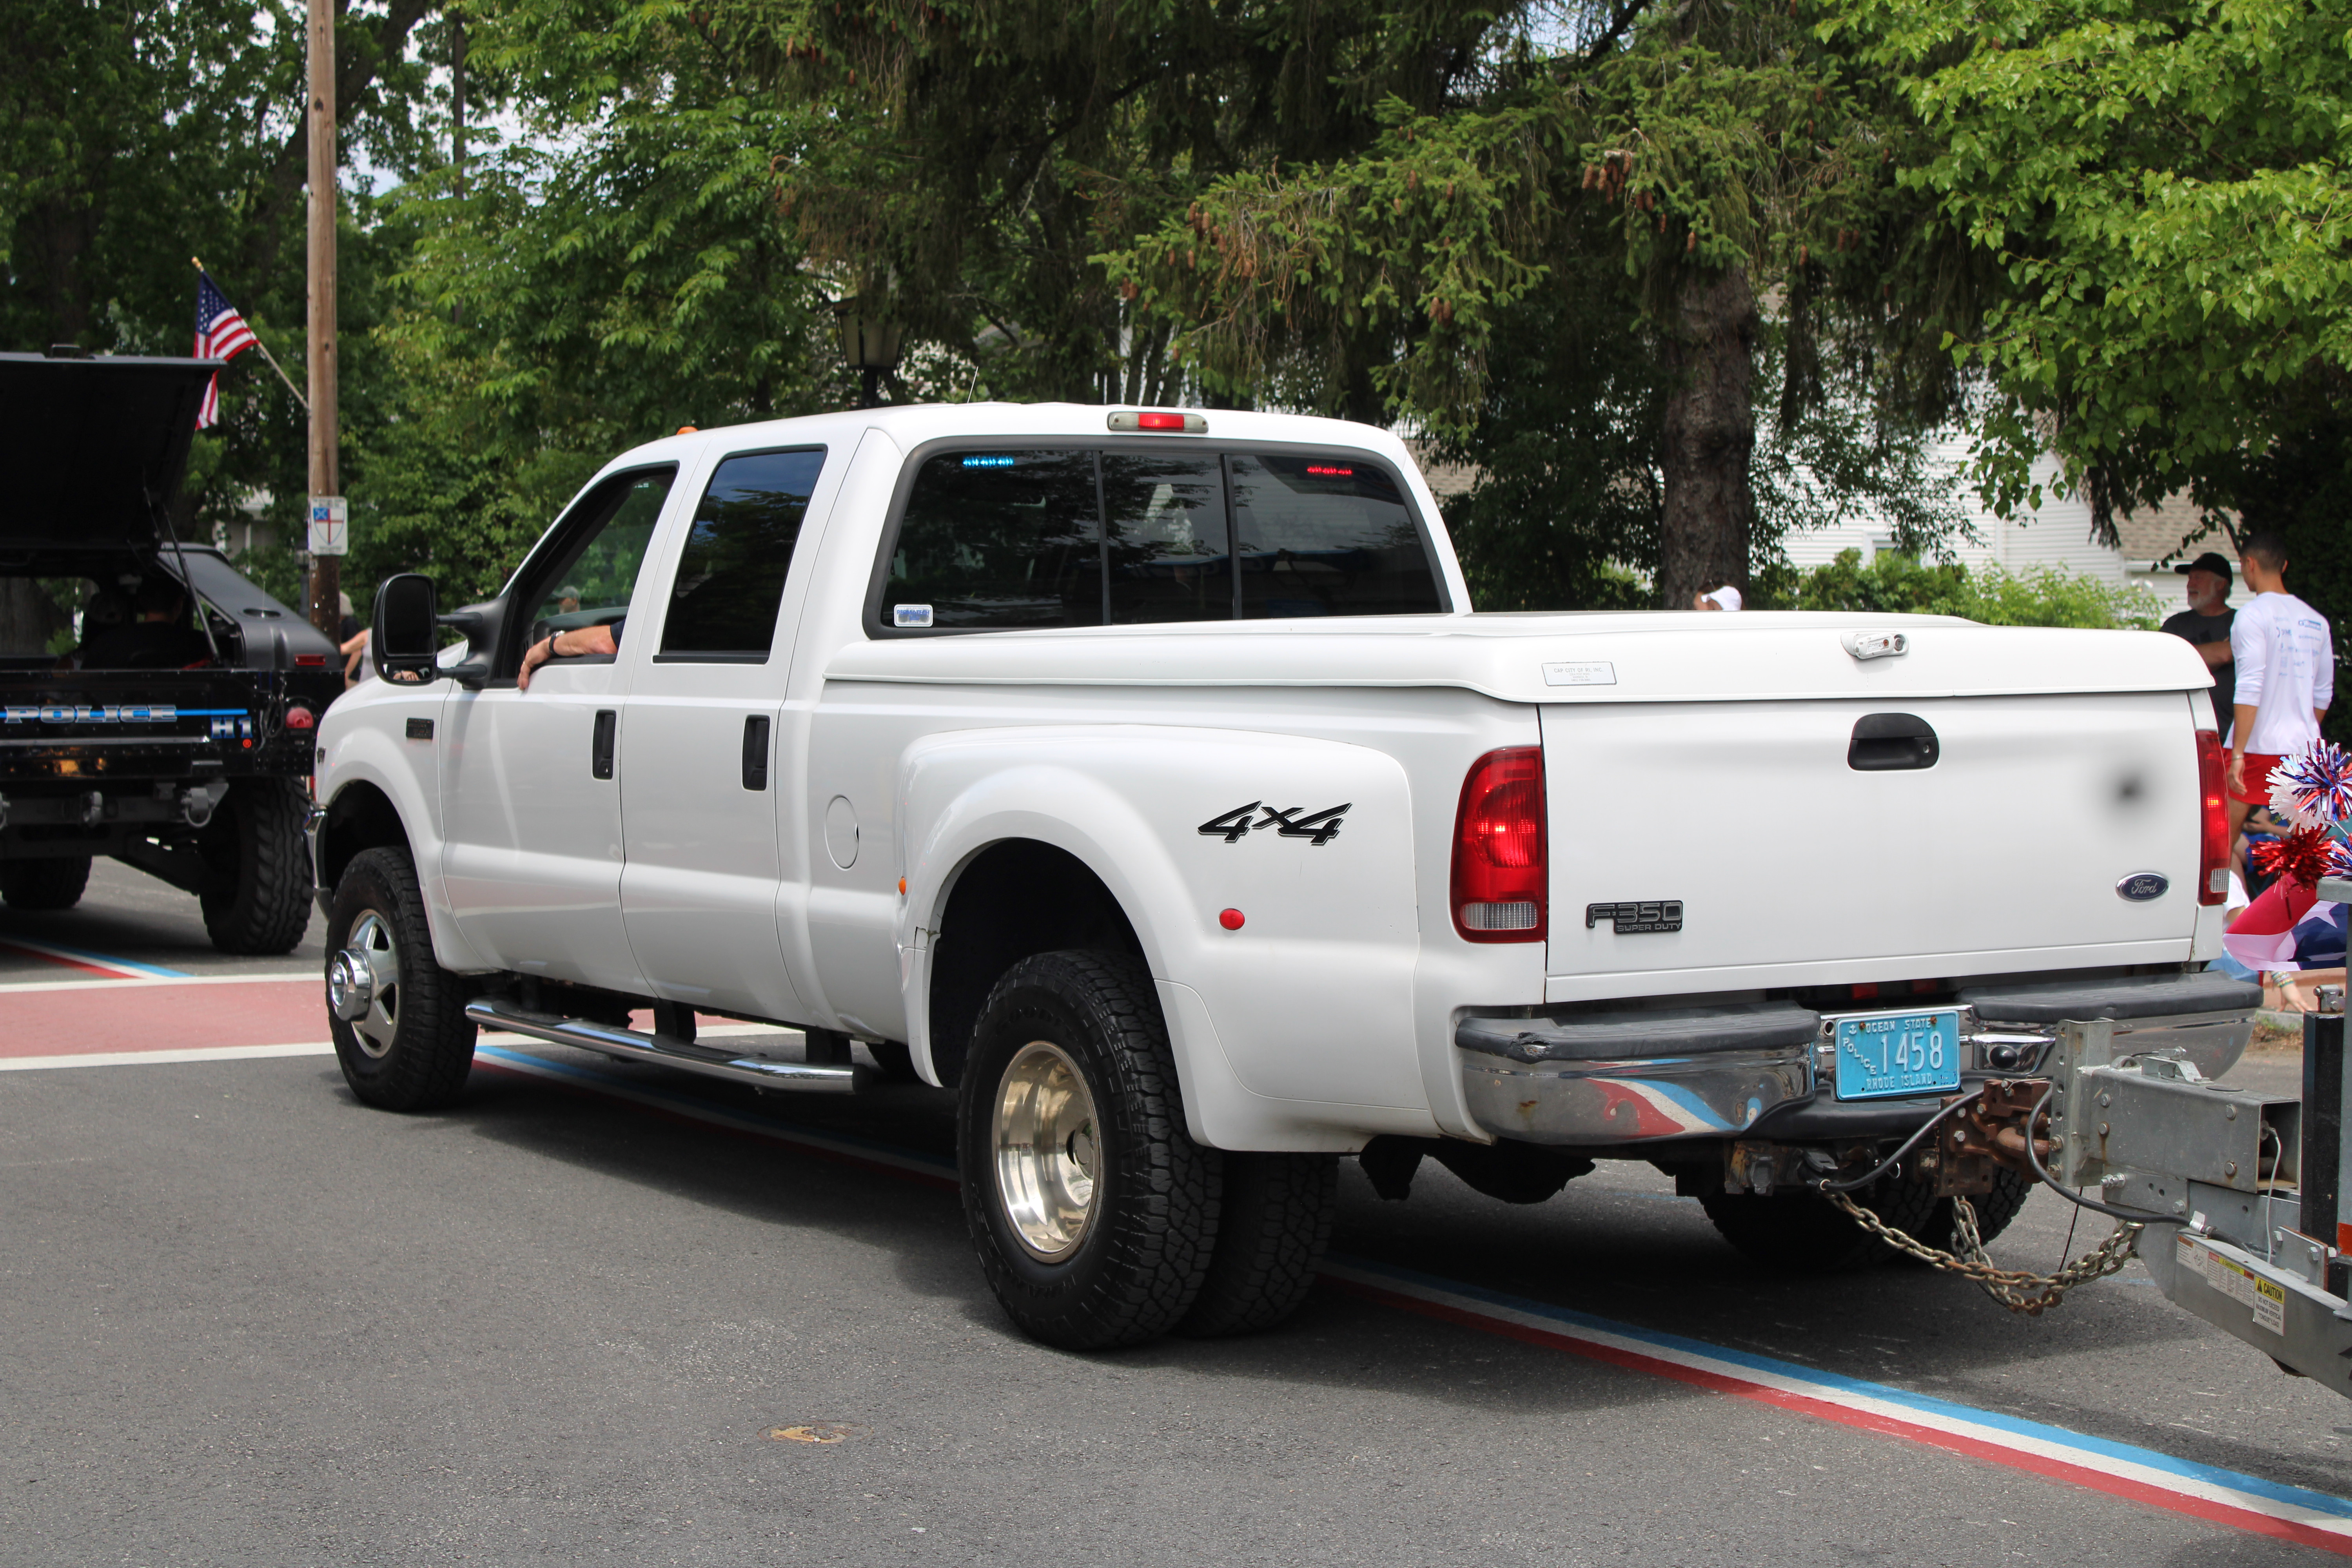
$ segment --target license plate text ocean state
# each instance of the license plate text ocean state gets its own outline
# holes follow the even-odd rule
[[[1885,1014],[1835,1019],[1835,1097],[1843,1100],[1950,1092],[1959,1087],[1960,1048],[1958,1010],[1948,1009],[1904,1014]]]

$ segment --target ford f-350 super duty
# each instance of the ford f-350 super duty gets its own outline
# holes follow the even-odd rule
[[[373,626],[378,673],[325,715],[310,836],[330,931],[329,999],[342,1070],[362,1100],[412,1111],[455,1097],[484,1026],[772,1089],[845,1091],[878,1069],[954,1089],[969,1227],[996,1295],[1028,1332],[1075,1348],[1268,1326],[1301,1300],[1329,1228],[1339,1157],[1355,1153],[1383,1194],[1402,1195],[1424,1156],[1503,1200],[1538,1202],[1603,1158],[1654,1161],[1754,1256],[1835,1267],[1879,1246],[1805,1183],[1870,1171],[1962,1085],[2041,1068],[2062,1019],[2095,1019],[2220,1072],[2242,1048],[2259,992],[2200,970],[2219,947],[2225,864],[2220,752],[2194,650],[2160,634],[1986,627],[1950,618],[1809,614],[1475,615],[1432,497],[1402,444],[1369,426],[1273,414],[976,405],[901,407],[678,434],[617,458],[560,516],[496,599],[444,615],[424,577],[385,583]],[[1958,1192],[1997,1230],[2024,1200],[2023,1182],[1910,1159],[1855,1195],[1916,1237],[1947,1239]],[[694,1039],[697,1012],[801,1027],[806,1050],[759,1057]]]

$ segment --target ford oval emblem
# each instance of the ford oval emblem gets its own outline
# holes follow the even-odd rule
[[[2123,877],[2116,886],[2116,891],[2120,898],[2132,901],[2147,901],[2161,897],[2169,888],[2168,879],[2159,873],[2141,872]]]

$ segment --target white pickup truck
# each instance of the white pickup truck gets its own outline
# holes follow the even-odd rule
[[[1802,1184],[1870,1170],[1961,1084],[2039,1067],[2059,1019],[2100,1017],[2220,1072],[2242,1048],[2258,991],[2200,971],[2221,935],[2224,807],[2204,667],[2186,643],[2156,634],[1989,628],[1952,619],[1801,614],[1475,615],[1430,492],[1401,442],[1373,427],[1281,415],[982,405],[912,406],[677,434],[617,458],[557,519],[496,600],[441,616],[425,577],[393,578],[377,599],[373,680],[335,703],[320,724],[310,843],[330,929],[329,1000],[342,1070],[364,1101],[415,1111],[457,1095],[483,1026],[776,1089],[846,1091],[881,1073],[955,1089],[970,1228],[992,1288],[1029,1333],[1073,1348],[1264,1328],[1298,1304],[1329,1231],[1339,1157],[1355,1153],[1383,1196],[1402,1197],[1425,1154],[1499,1199],[1540,1202],[1602,1158],[1654,1161],[1759,1258],[1842,1266],[1876,1245]],[[1996,1229],[2026,1194],[2012,1178],[1911,1158],[1861,1192],[1870,1207],[1933,1241],[1964,1191]],[[694,1038],[696,1013],[799,1027],[807,1043],[757,1056]],[[518,689],[524,654],[551,633],[603,626],[615,652],[548,660]]]

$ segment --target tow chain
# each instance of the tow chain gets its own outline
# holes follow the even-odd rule
[[[2073,1288],[2118,1272],[2134,1256],[2142,1224],[2125,1220],[2095,1248],[2051,1275],[2003,1268],[1991,1262],[1981,1240],[1975,1211],[1966,1197],[1954,1198],[1954,1225],[1959,1246],[1958,1254],[1930,1246],[1889,1225],[1843,1192],[1828,1192],[1823,1194],[1864,1228],[1904,1254],[1937,1268],[1976,1281],[1990,1298],[2012,1311],[2034,1317],[2059,1304]]]

